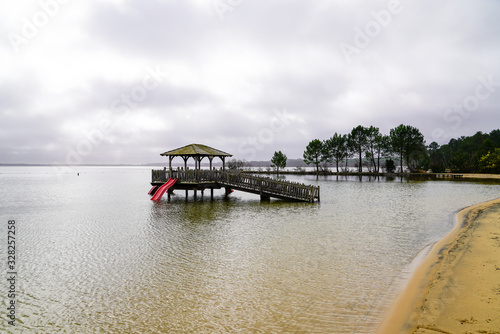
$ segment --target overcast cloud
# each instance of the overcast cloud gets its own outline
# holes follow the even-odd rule
[[[201,143],[232,153],[236,158],[250,160],[269,160],[274,151],[281,150],[290,158],[300,158],[310,139],[327,139],[336,132],[347,133],[356,125],[377,126],[384,133],[402,123],[420,128],[428,143],[435,141],[443,145],[451,138],[500,128],[500,0],[390,1],[366,0],[321,1],[273,0],[152,0],[143,2],[127,0],[88,1],[64,0],[25,1],[20,2],[2,1],[0,11],[0,163],[143,163],[163,161],[161,152],[192,143]]]

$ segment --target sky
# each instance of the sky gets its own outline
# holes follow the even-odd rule
[[[232,154],[236,159],[269,160],[280,149],[289,159],[301,158],[307,144],[314,139],[327,139],[335,133],[346,134],[358,125],[378,127],[384,135],[400,124],[418,127],[428,143],[446,144],[450,139],[500,129],[500,0],[392,0],[388,1],[370,0],[154,0],[144,1],[120,0],[27,0],[15,2],[0,0],[0,163],[81,164],[138,164],[167,161],[160,153],[192,143],[204,144]]]

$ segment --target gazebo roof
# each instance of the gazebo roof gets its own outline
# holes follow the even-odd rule
[[[175,156],[196,157],[194,156],[203,157],[209,156],[226,157],[230,157],[233,155],[208,146],[199,144],[191,144],[183,147],[162,153],[161,156],[169,156],[173,157]]]

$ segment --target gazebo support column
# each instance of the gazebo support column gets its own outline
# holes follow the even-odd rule
[[[198,166],[194,169],[196,169],[197,180],[199,181],[200,180],[201,168],[201,161],[202,161],[204,157],[194,157],[195,161],[195,164]]]
[[[209,162],[209,167],[210,173],[213,173],[212,168],[212,162],[214,157],[212,156],[208,156]]]
[[[174,157],[175,156],[169,156],[169,178],[172,178],[172,161]]]

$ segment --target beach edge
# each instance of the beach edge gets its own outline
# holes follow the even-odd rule
[[[455,226],[445,237],[434,244],[424,260],[416,268],[406,285],[389,308],[375,333],[418,333],[425,333],[426,326],[421,327],[417,322],[431,310],[426,306],[427,298],[431,290],[438,280],[443,276],[451,277],[450,271],[452,266],[459,262],[464,253],[473,233],[478,228],[477,219],[486,211],[492,208],[500,208],[500,198],[491,200],[467,207],[457,213]],[[438,328],[427,328],[433,332]]]

